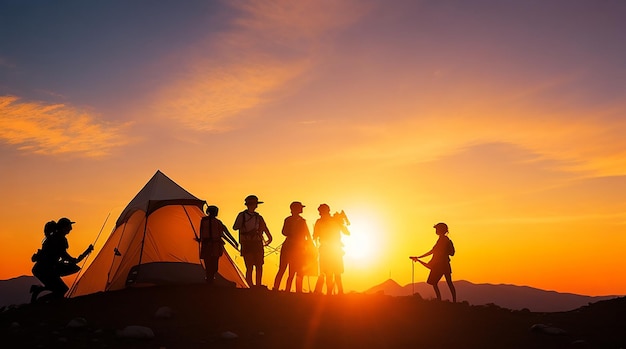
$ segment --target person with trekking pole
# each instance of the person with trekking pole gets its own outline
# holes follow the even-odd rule
[[[447,235],[449,234],[447,224],[443,223],[434,224],[435,232],[439,237],[436,243],[431,250],[419,256],[414,256],[408,257],[414,262],[419,262],[430,270],[427,283],[433,286],[437,299],[441,301],[441,294],[438,285],[439,280],[445,276],[446,281],[451,293],[453,302],[456,302],[456,291],[451,276],[452,272],[450,262],[450,256],[454,256],[455,252],[454,245]],[[426,257],[432,255],[431,261],[427,262],[421,261],[420,258]]]

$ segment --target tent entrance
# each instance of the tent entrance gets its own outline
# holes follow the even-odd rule
[[[202,265],[182,262],[152,262],[133,266],[130,270],[126,282],[126,287],[154,285],[175,284],[184,284],[205,283],[205,271]]]

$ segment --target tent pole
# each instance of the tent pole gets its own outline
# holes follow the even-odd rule
[[[139,270],[142,260],[143,253],[144,249],[145,240],[147,229],[147,224],[149,216],[148,212],[146,212],[144,227],[143,236],[142,238],[140,252],[138,264],[138,270]]]
[[[72,293],[73,293],[75,288],[77,285],[78,278],[81,273],[82,273],[82,269],[86,263],[86,262],[89,258],[89,254],[88,254],[82,263],[81,270],[77,273],[66,297],[67,298],[69,298]],[[92,245],[93,247],[96,244],[98,239],[102,232],[111,213],[112,212],[109,212],[105,219],[105,220],[95,240]]]

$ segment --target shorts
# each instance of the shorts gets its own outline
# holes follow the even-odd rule
[[[264,247],[262,241],[249,241],[251,242],[242,243],[241,248],[241,255],[243,256],[246,267],[253,266],[262,266],[264,263]]]
[[[252,266],[262,266],[264,263],[264,254],[262,253],[249,253],[243,255],[245,265],[248,268]]]
[[[452,272],[451,267],[449,263],[445,264],[436,266],[431,268],[427,281],[428,284],[433,285],[437,284],[442,277],[447,274],[450,275]]]

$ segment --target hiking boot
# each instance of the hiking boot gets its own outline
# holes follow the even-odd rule
[[[44,287],[37,285],[31,285],[30,289],[31,297],[30,302],[33,303],[37,300],[38,295],[44,290]]]

